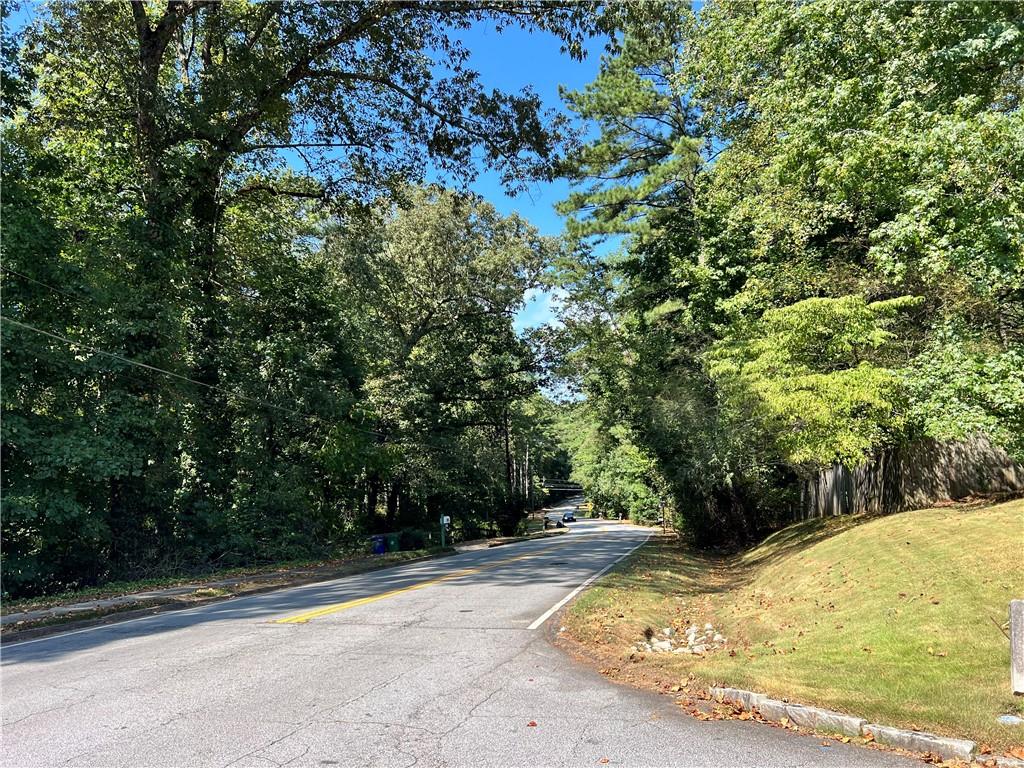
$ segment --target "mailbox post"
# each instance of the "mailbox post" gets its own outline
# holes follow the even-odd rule
[[[1011,600],[1009,608],[1010,620],[1011,670],[1011,687],[1014,695],[1024,695],[1024,600]]]
[[[446,545],[446,538],[447,528],[450,524],[451,520],[450,516],[442,515],[440,519],[441,539],[441,545],[443,549]]]

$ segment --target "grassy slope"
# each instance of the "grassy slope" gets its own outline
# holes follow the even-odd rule
[[[687,551],[668,538],[649,546],[572,606],[565,621],[572,636],[625,662],[645,627],[686,626],[710,621],[730,640],[726,649],[702,658],[665,654],[648,655],[642,662],[652,673],[676,680],[691,673],[705,683],[716,681],[852,713],[880,722],[970,737],[999,749],[1024,742],[1024,730],[996,723],[997,714],[1024,710],[1024,704],[1009,693],[1009,643],[994,622],[1005,623],[1009,599],[1024,596],[1024,499],[983,508],[934,508],[874,519],[842,518],[802,523],[787,528],[738,558],[714,559]]]

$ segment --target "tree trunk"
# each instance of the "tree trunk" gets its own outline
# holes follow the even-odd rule
[[[194,298],[196,319],[191,330],[191,342],[195,363],[190,376],[204,385],[195,388],[196,415],[192,430],[192,449],[196,474],[192,502],[210,515],[229,507],[228,490],[230,483],[230,456],[223,451],[231,432],[230,404],[222,391],[220,356],[226,321],[218,295],[220,288],[220,257],[217,240],[222,207],[218,199],[220,168],[207,169],[195,184],[191,210],[195,231],[191,262],[192,272],[196,275],[199,291]]]
[[[396,480],[389,485],[386,501],[386,515],[387,525],[389,529],[393,528],[396,524],[399,507],[399,498],[401,485],[400,481]]]
[[[375,517],[377,508],[379,492],[379,480],[375,475],[367,479],[366,510],[367,517]]]

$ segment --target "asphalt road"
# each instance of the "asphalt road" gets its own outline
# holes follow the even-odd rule
[[[4,766],[546,766],[550,765],[891,766],[920,764],[896,756],[801,736],[748,721],[701,722],[684,714],[669,698],[614,685],[586,666],[574,663],[550,644],[545,616],[586,580],[643,543],[649,532],[630,526],[580,520],[566,536],[479,551],[16,644],[2,647],[2,762]]]

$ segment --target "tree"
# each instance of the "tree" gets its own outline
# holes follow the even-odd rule
[[[615,38],[615,54],[603,57],[597,79],[580,91],[562,91],[568,108],[584,120],[595,123],[600,137],[579,147],[563,162],[563,172],[578,188],[558,207],[561,213],[576,216],[570,219],[571,231],[580,236],[643,231],[648,211],[664,207],[679,208],[682,200],[689,197],[700,160],[701,143],[698,114],[690,102],[680,78],[681,53],[693,17],[687,6],[676,3],[652,2],[634,6],[623,6],[611,12],[622,33]]]
[[[118,347],[137,360],[182,371],[205,385],[196,390],[197,403],[188,421],[192,503],[206,509],[226,503],[228,479],[217,447],[227,431],[220,352],[227,340],[224,215],[233,200],[255,194],[368,200],[397,183],[422,176],[428,162],[463,179],[477,165],[468,161],[475,147],[511,187],[550,166],[560,134],[559,120],[541,116],[536,95],[486,92],[466,63],[467,53],[456,34],[474,22],[552,31],[573,55],[581,55],[581,40],[594,21],[589,6],[524,2],[503,7],[473,2],[385,3],[222,3],[176,0],[158,4],[137,1],[102,4],[56,3],[33,35],[30,62],[38,77],[40,99],[27,120],[76,167],[85,146],[97,168],[113,162],[126,171],[113,192],[122,202],[126,258],[138,288],[124,312],[134,321]],[[184,334],[187,366],[167,337]],[[289,163],[304,167],[306,179],[282,172]]]
[[[345,221],[333,229],[327,249],[362,336],[360,347],[364,352],[366,421],[380,446],[391,446],[393,460],[386,472],[370,471],[367,476],[367,512],[373,514],[382,485],[387,485],[388,522],[392,524],[402,503],[423,505],[430,496],[438,504],[445,491],[437,475],[459,453],[476,462],[480,450],[460,443],[461,436],[477,431],[490,434],[504,452],[500,507],[525,503],[526,488],[516,465],[515,427],[521,403],[535,393],[537,366],[532,350],[515,333],[511,321],[527,290],[536,286],[556,247],[517,216],[501,217],[489,204],[435,187],[405,189],[402,194],[408,208],[383,202],[367,217]]]
[[[684,189],[667,186],[652,146],[622,141],[635,120],[656,108],[664,126],[679,124],[680,106],[635,83],[637,55],[626,46],[589,89],[584,102],[600,133],[576,158],[598,158],[569,167],[569,179],[587,184],[565,206],[591,216],[580,234],[614,230],[631,234],[624,253],[600,260],[600,280],[569,278],[572,306],[566,313],[569,339],[588,397],[605,400],[638,445],[653,457],[690,529],[719,537],[748,536],[787,512],[796,480],[838,459],[857,464],[887,446],[928,436],[946,440],[980,434],[1016,451],[1023,394],[1015,367],[1021,351],[1024,262],[1020,104],[1024,51],[1017,8],[1004,4],[874,2],[856,5],[822,0],[799,5],[710,2],[682,22],[658,59],[674,62],[671,90],[695,122],[691,137],[705,136],[705,157]]]
[[[364,489],[355,473],[401,459],[379,449],[367,397],[364,319],[352,316],[350,295],[323,247],[325,217],[353,221],[379,199],[395,202],[431,168],[463,183],[481,166],[497,171],[511,188],[550,171],[566,133],[559,117],[541,112],[536,94],[487,92],[471,69],[459,35],[471,25],[515,26],[552,33],[572,56],[582,55],[582,40],[599,22],[593,6],[542,2],[274,3],[139,0],[105,3],[55,2],[36,18],[20,49],[5,45],[4,346],[4,485],[5,585],[21,594],[170,570],[332,551],[359,532]],[[437,347],[414,361],[425,382],[452,383],[457,402],[433,402],[433,390],[407,414],[414,429],[455,445],[465,458],[457,492],[465,491],[477,457],[493,453],[507,485],[505,451],[478,433],[445,434],[424,424],[494,406],[468,403],[464,395],[477,386],[508,406],[510,424],[520,400],[533,390],[527,352],[504,324],[482,321],[451,343],[471,366],[454,370]],[[423,487],[440,460],[409,469]],[[484,340],[479,359],[468,354],[469,339]]]

